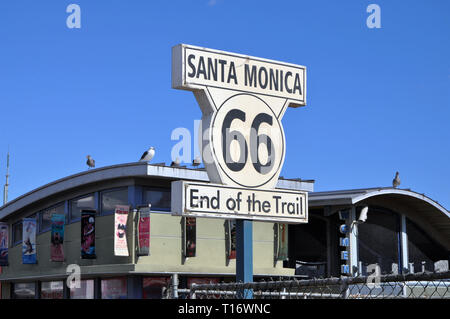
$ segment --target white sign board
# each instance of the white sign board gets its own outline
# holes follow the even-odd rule
[[[185,216],[212,217],[230,219],[244,219],[279,222],[286,223],[306,223],[308,219],[308,192],[287,190],[271,190],[249,189],[244,188],[227,186],[216,184],[181,181],[172,182],[172,199],[171,206],[173,211]]]
[[[306,70],[304,66],[181,44],[172,48],[172,88],[192,90],[203,113],[200,135],[201,141],[202,158],[211,183],[222,185],[224,196],[233,196],[239,193],[243,196],[249,192],[259,196],[272,209],[276,209],[277,201],[268,194],[281,192],[275,189],[285,159],[286,143],[281,120],[288,106],[297,107],[306,105]],[[247,212],[243,210],[232,214],[251,219],[259,214],[255,211]],[[262,214],[260,218],[269,217],[273,220],[284,214],[272,212]],[[288,202],[296,202],[290,196],[285,192],[282,197]],[[213,186],[207,191],[204,185],[202,190],[207,197]],[[225,211],[215,212],[227,216],[233,213]],[[299,221],[307,216],[303,210],[304,217],[290,217]],[[183,206],[183,210],[193,208],[189,206]],[[205,214],[197,209],[193,212]]]

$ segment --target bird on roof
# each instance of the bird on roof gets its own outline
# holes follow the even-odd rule
[[[143,161],[147,162],[151,161],[151,160],[154,156],[155,155],[155,151],[154,147],[150,147],[147,151],[144,152],[140,159],[140,161]]]
[[[399,186],[401,182],[399,176],[399,172],[397,171],[395,175],[395,177],[392,182],[393,187],[396,188]]]
[[[179,157],[176,157],[175,161],[172,161],[170,166],[172,167],[176,167],[180,166],[180,161]]]
[[[96,167],[95,166],[95,160],[89,155],[86,156],[87,160],[86,164],[88,165],[88,169]]]
[[[195,167],[199,166],[201,164],[201,160],[200,156],[198,156],[193,160],[192,165]]]

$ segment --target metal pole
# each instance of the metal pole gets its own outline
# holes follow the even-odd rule
[[[249,283],[253,281],[253,242],[252,221],[248,220],[237,220],[236,223],[236,278],[237,282]],[[243,299],[253,299],[253,291],[250,289],[243,289],[238,292],[238,298]]]
[[[172,298],[174,299],[178,299],[178,274],[173,274],[172,277]]]

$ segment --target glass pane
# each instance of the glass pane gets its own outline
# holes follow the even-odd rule
[[[77,220],[81,218],[81,210],[84,209],[95,209],[95,198],[94,194],[90,194],[90,195],[85,196],[78,199],[72,200],[70,202],[71,220]]]
[[[308,224],[294,225],[293,224],[290,239],[293,243],[289,244],[293,251],[291,252],[294,264],[296,269],[295,272],[296,275],[302,275],[314,278],[326,277],[327,273],[327,224],[324,220],[310,216]]]
[[[152,189],[145,189],[143,195],[144,205],[149,204],[151,204],[151,209],[154,210],[170,211],[171,205],[171,194],[170,190]]]
[[[446,250],[439,244],[426,235],[426,233],[415,224],[408,219],[406,221],[406,228],[408,239],[408,244],[409,262],[412,263],[412,272],[435,271],[447,271],[448,269],[449,258]]]
[[[20,222],[13,225],[13,239],[14,243],[17,243],[22,241],[23,233],[23,229],[22,222]]]
[[[102,213],[109,212],[114,212],[116,204],[117,205],[127,205],[128,203],[128,189],[120,189],[118,190],[110,191],[102,193]]]
[[[120,278],[102,279],[101,282],[101,295],[102,299],[126,299],[127,297],[127,281],[126,277],[122,277]]]
[[[94,299],[94,280],[81,280],[80,282],[80,286],[79,288],[73,287],[75,288],[70,287],[70,298],[73,299]]]
[[[143,299],[162,299],[170,281],[170,278],[166,277],[146,277],[144,278],[143,279]]]
[[[34,299],[35,297],[35,283],[15,283],[14,286],[13,294],[13,298],[20,299]]]
[[[51,218],[53,214],[60,214],[64,215],[64,204],[60,204],[58,205],[53,207],[45,210],[40,213],[41,222],[40,227],[40,231],[45,231],[50,229],[51,225]]]
[[[363,267],[362,273],[366,274],[368,266],[377,264],[381,269],[381,274],[389,274],[398,271],[400,258],[398,248],[398,216],[392,212],[370,208],[366,222],[358,225],[358,239],[359,257]]]
[[[40,298],[43,299],[63,299],[63,282],[61,281],[53,281],[51,282],[42,282],[41,285],[41,294]]]

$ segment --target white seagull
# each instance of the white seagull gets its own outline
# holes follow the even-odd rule
[[[169,166],[175,167],[179,167],[180,165],[180,161],[179,157],[176,157],[175,161],[172,161],[171,165]]]
[[[396,188],[400,185],[401,182],[399,177],[399,173],[397,170],[395,177],[392,182],[393,187]]]
[[[149,162],[153,158],[155,154],[155,150],[154,147],[150,147],[146,152],[144,152],[140,159],[140,161],[144,161]]]
[[[96,167],[95,166],[95,160],[89,155],[86,156],[87,160],[86,164],[88,165],[88,169]]]
[[[198,156],[193,160],[192,164],[194,167],[199,166],[201,164],[201,160],[200,156]]]

